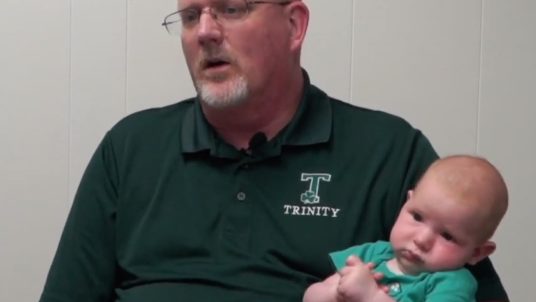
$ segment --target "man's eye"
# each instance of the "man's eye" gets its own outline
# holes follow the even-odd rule
[[[198,12],[195,10],[187,10],[182,12],[181,12],[180,16],[183,24],[191,24],[197,22],[197,21],[199,18],[199,12]]]
[[[241,6],[235,5],[226,5],[220,9],[220,13],[226,18],[234,18],[241,17],[243,13],[244,13],[246,8]]]

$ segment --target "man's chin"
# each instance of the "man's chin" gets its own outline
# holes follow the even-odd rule
[[[237,106],[243,103],[247,98],[248,94],[247,83],[243,78],[235,78],[237,79],[220,82],[206,81],[200,81],[196,83],[196,89],[201,100],[205,104],[213,108],[228,108]]]
[[[199,93],[199,97],[201,101],[206,105],[212,108],[217,109],[223,109],[235,107],[245,102],[245,96],[234,94],[227,91],[217,91],[213,90],[207,91],[207,89],[201,89]]]

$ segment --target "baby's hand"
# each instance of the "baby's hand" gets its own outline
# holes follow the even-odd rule
[[[379,291],[385,291],[385,286],[379,286],[378,283],[384,276],[380,273],[373,272],[374,264],[372,263],[363,263],[357,256],[350,256],[346,262],[346,266],[339,272],[340,276],[337,292],[337,297],[338,301],[353,302],[368,301]]]
[[[377,284],[384,292],[388,293],[389,289],[386,285],[380,283],[384,276],[384,274],[379,272],[375,272],[374,270],[375,264],[371,262],[365,264],[370,270]],[[347,266],[351,266],[357,263],[363,263],[359,258],[353,255],[352,255],[347,259],[346,264]]]

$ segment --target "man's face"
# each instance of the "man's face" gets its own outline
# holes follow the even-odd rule
[[[407,274],[417,274],[421,272],[450,270],[461,267],[472,259],[479,243],[476,238],[478,238],[477,208],[469,206],[462,201],[456,199],[460,197],[455,194],[451,194],[436,181],[424,178],[415,191],[408,194],[408,200],[404,206],[391,232],[391,242],[395,251],[398,269]]]
[[[230,1],[219,0],[179,0],[179,9],[190,7],[205,9],[196,25],[183,29],[181,36],[183,50],[189,70],[200,98],[207,105],[214,107],[227,107],[237,105],[249,98],[261,95],[265,89],[270,89],[290,59],[289,40],[289,29],[284,24],[284,6],[272,4],[264,4],[252,5],[249,14],[240,20],[226,21],[221,18],[216,19],[205,8]]]

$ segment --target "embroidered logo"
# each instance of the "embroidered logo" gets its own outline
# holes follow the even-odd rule
[[[301,173],[301,181],[309,181],[309,188],[306,192],[301,194],[300,200],[305,204],[316,204],[320,203],[320,196],[318,195],[320,183],[320,181],[330,182],[331,178],[331,174],[319,173]]]
[[[401,288],[400,283],[393,283],[388,285],[390,295],[395,295],[401,292]]]
[[[284,214],[294,216],[320,216],[336,218],[340,209],[326,206],[320,206],[321,199],[319,194],[320,184],[324,182],[331,182],[331,174],[323,173],[302,173],[300,181],[309,183],[309,187],[305,192],[300,194],[300,200],[304,205],[300,206],[294,205],[284,205]]]

